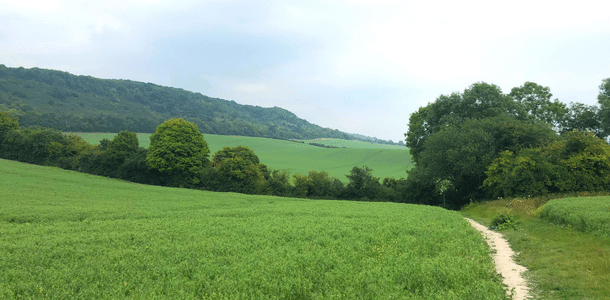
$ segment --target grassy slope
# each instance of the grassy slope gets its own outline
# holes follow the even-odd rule
[[[377,144],[363,141],[353,140],[349,140],[329,138],[317,138],[319,139],[302,140],[306,143],[314,143],[321,144],[329,146],[342,147],[350,148],[367,149],[395,149],[404,150],[408,149],[405,146],[393,145]]]
[[[462,210],[463,214],[488,225],[494,216],[501,213],[515,215],[520,223],[518,230],[502,231],[517,254],[517,261],[528,268],[529,281],[535,285],[534,291],[540,299],[610,299],[610,240],[605,232],[598,231],[586,233],[577,230],[581,224],[607,224],[610,219],[610,211],[608,207],[610,197],[582,197],[552,200],[545,204],[539,199],[507,199],[482,203],[469,206]],[[543,218],[538,215],[579,216],[572,224],[564,219],[560,225],[553,224],[549,217]]]
[[[259,157],[262,163],[267,164],[270,168],[280,170],[288,170],[293,173],[306,174],[311,170],[328,172],[332,176],[347,182],[346,176],[354,166],[368,166],[374,170],[374,176],[382,178],[397,178],[406,177],[406,170],[411,168],[411,156],[406,147],[379,145],[355,141],[333,140],[337,144],[347,148],[323,148],[300,143],[272,139],[237,136],[228,136],[205,134],[205,138],[210,148],[212,154],[226,146],[236,146],[241,145],[250,147]],[[96,144],[103,138],[113,139],[114,134],[106,133],[79,133],[84,139],[91,143]],[[140,146],[147,147],[150,142],[148,134],[139,134]]]
[[[166,298],[233,299],[237,298],[304,299],[504,299],[505,295],[493,268],[488,249],[480,235],[457,213],[434,207],[400,204],[339,201],[319,201],[186,190],[141,185],[57,169],[0,160],[0,239],[0,298],[76,298],[81,299],[130,297],[139,299]]]

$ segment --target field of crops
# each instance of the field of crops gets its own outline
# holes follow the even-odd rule
[[[409,150],[405,146],[391,145],[378,144],[367,142],[355,140],[347,140],[331,138],[317,138],[319,139],[303,140],[303,142],[308,143],[313,143],[320,144],[328,146],[341,147],[351,148],[372,149],[390,149]]]
[[[57,169],[0,160],[0,240],[0,298],[83,299],[124,298],[278,299],[506,299],[483,238],[457,213],[434,207],[388,203],[308,200],[198,191],[141,185]]]
[[[270,168],[278,170],[287,170],[293,173],[306,174],[310,171],[325,171],[342,181],[347,182],[346,176],[354,166],[367,166],[373,169],[374,176],[382,178],[397,178],[406,177],[406,170],[410,169],[412,165],[410,153],[406,147],[379,145],[357,141],[329,140],[334,145],[347,148],[324,148],[296,142],[263,138],[236,136],[227,136],[206,134],[204,137],[210,148],[212,154],[226,146],[232,147],[241,145],[249,147],[258,155],[262,163],[267,164]],[[90,143],[97,144],[104,138],[112,139],[115,134],[107,133],[77,133]],[[149,134],[138,134],[140,146],[146,147],[150,144]],[[321,143],[321,140],[311,140],[312,142]]]
[[[572,228],[583,232],[592,233],[610,240],[610,197],[588,197],[568,198],[552,200],[546,203],[540,216],[554,223],[568,226]]]

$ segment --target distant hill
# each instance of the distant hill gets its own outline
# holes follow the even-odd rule
[[[297,117],[294,113],[278,107],[268,108],[239,104],[235,102],[211,97],[177,88],[127,80],[100,79],[89,76],[77,76],[66,72],[35,68],[11,68],[0,64],[0,111],[8,111],[11,115],[19,117],[20,126],[42,126],[70,132],[117,132],[123,130],[146,133],[154,132],[157,126],[167,119],[178,117],[196,123],[202,133],[291,139],[337,138],[350,140],[361,139],[354,135],[316,125]]]

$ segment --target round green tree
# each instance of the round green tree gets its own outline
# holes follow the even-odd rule
[[[252,149],[244,146],[239,146],[235,147],[225,147],[215,153],[212,159],[212,164],[216,169],[216,174],[218,182],[218,190],[253,194],[257,193],[262,187],[270,175],[266,165],[260,163],[259,159]]]
[[[178,119],[174,118],[166,121],[157,127],[156,131],[150,137],[151,141],[148,150],[146,158],[147,163],[150,168],[158,171],[167,177],[167,184],[173,186],[191,186],[199,183],[199,176],[209,164],[209,155],[210,151],[202,133],[198,129],[194,123],[186,121],[181,118]]]

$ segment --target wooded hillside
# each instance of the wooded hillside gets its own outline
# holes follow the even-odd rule
[[[290,139],[333,138],[350,139],[358,139],[356,136],[328,128],[324,128],[297,117],[294,113],[278,107],[268,108],[239,104],[235,102],[211,97],[177,88],[160,86],[155,84],[124,80],[100,79],[89,76],[78,76],[65,72],[35,68],[10,68],[0,64],[0,111],[5,111],[18,118],[21,126],[41,126],[69,132],[118,132],[122,130],[147,133],[154,132],[156,127],[167,119],[179,117],[197,124],[202,133]]]

